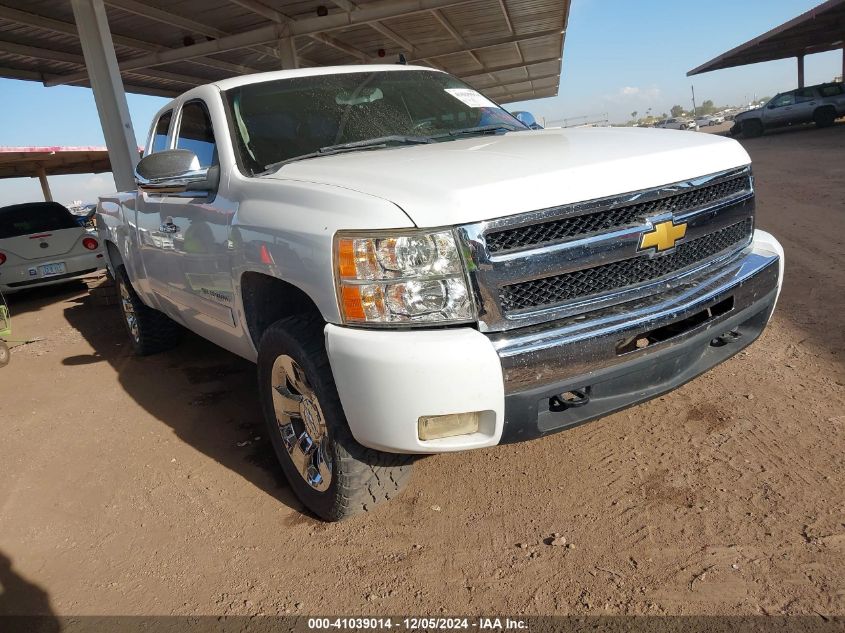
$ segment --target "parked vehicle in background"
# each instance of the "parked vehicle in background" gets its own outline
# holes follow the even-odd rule
[[[536,130],[543,129],[543,125],[542,127],[536,120],[533,114],[527,111],[516,111],[512,113],[515,118],[525,125],[531,129]]]
[[[71,214],[75,216],[79,224],[86,228],[95,228],[95,216],[97,207],[96,203],[83,203],[79,201],[75,201],[68,205],[67,208]]]
[[[695,119],[696,126],[700,128],[701,127],[708,127],[716,124],[710,116],[702,116],[704,117],[699,117]]]
[[[81,226],[77,217],[70,213],[67,208],[56,202],[36,202],[14,205],[0,208],[0,291],[6,294],[29,287],[50,285],[69,281],[104,267],[105,262],[101,246],[96,236]]]
[[[455,77],[431,68],[383,65],[310,68],[237,77],[195,88],[164,106],[155,117],[136,175],[138,190],[100,197],[97,224],[119,290],[124,323],[136,354],[150,354],[176,344],[182,326],[257,364],[258,391],[270,439],[293,491],[312,512],[327,520],[339,520],[395,496],[408,480],[413,455],[469,450],[535,438],[572,427],[670,391],[735,354],[758,337],[772,314],[782,280],[783,252],[776,239],[754,227],[755,197],[748,155],[738,142],[713,135],[685,135],[630,128],[529,129],[514,117]]]
[[[679,118],[670,118],[659,122],[654,126],[658,128],[669,129],[685,130],[692,129],[698,129],[695,121]]]
[[[763,106],[737,114],[734,118],[734,124],[730,131],[732,135],[741,134],[746,137],[756,137],[762,135],[766,129],[809,123],[814,123],[819,127],[832,126],[837,118],[845,115],[845,83],[826,83],[798,89],[776,95]]]

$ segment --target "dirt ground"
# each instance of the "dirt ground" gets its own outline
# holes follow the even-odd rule
[[[711,614],[845,614],[845,158],[845,123],[831,129],[786,131],[743,142],[755,162],[759,226],[776,234],[786,247],[787,274],[776,316],[764,336],[747,351],[668,396],[540,441],[422,459],[404,496],[370,514],[339,524],[323,524],[304,514],[279,474],[261,426],[253,366],[193,336],[172,353],[141,359],[131,357],[115,308],[96,307],[81,285],[21,294],[11,301],[15,339],[43,339],[13,350],[11,363],[0,375],[0,612],[79,614]],[[568,545],[547,545],[554,534],[563,535]]]

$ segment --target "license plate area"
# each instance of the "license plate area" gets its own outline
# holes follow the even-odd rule
[[[67,272],[65,262],[60,262],[58,263],[53,263],[42,265],[38,267],[40,277],[44,278],[64,274]]]

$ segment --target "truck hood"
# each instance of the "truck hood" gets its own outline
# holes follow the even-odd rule
[[[391,201],[400,207],[418,227],[432,227],[479,221],[660,186],[746,165],[751,160],[738,142],[714,135],[684,131],[626,128],[581,128],[514,132],[424,145],[348,153],[289,163],[276,172],[261,178],[314,182],[350,189]]]

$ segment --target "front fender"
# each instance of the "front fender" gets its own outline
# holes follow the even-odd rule
[[[241,190],[240,203],[232,223],[229,243],[233,254],[233,274],[236,284],[245,272],[256,272],[283,280],[303,291],[315,304],[326,322],[340,324],[341,318],[336,299],[333,256],[333,241],[335,233],[340,230],[411,228],[415,226],[400,208],[389,201],[344,188],[307,182],[262,178],[242,179],[237,186]],[[243,315],[243,298],[237,285],[235,289],[240,311]]]

